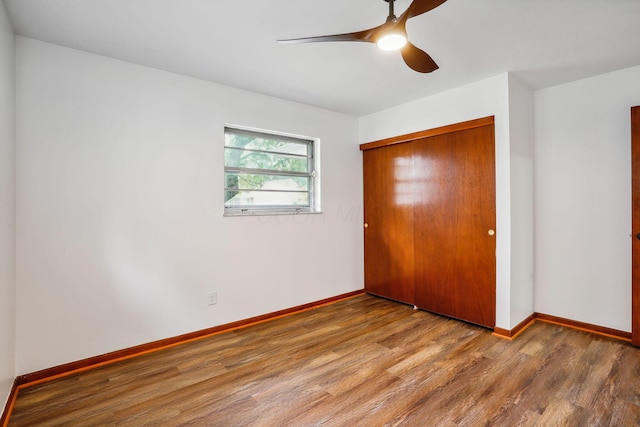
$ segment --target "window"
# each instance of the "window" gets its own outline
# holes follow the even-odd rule
[[[310,138],[300,138],[235,128],[225,127],[225,178],[224,199],[225,215],[289,213],[309,213],[318,211],[318,191],[315,154],[316,142]]]

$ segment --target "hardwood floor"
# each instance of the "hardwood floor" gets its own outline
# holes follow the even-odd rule
[[[9,426],[53,425],[94,426],[122,425],[267,426],[535,426],[640,426],[640,350],[623,342],[538,321],[512,342],[495,336],[488,330],[375,297],[362,295],[338,303],[218,335],[20,390]]]

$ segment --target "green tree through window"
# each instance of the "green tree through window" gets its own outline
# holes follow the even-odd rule
[[[314,141],[310,140],[231,128],[225,128],[225,212],[230,213],[253,213],[260,211],[295,209],[296,212],[313,210],[313,199],[315,186]]]

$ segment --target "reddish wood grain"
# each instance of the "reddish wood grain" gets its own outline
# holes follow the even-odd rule
[[[421,308],[491,328],[495,327],[495,235],[487,233],[495,228],[495,158],[493,117],[489,117],[361,145],[363,153],[365,225],[365,290],[373,294],[416,305]]]
[[[422,139],[414,142],[414,152],[416,164],[416,197],[414,207],[415,223],[416,305],[422,308],[491,328],[495,326],[496,273],[495,236],[487,233],[496,228],[495,197],[495,157],[493,124]]]
[[[370,293],[403,302],[414,304],[414,246],[413,189],[413,152],[411,144],[399,144],[366,151],[363,154],[364,192],[364,218],[365,222],[364,239],[365,290]]]

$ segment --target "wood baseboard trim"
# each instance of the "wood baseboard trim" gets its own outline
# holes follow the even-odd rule
[[[4,408],[1,416],[0,417],[0,426],[4,427],[8,427],[9,418],[16,400],[18,392],[18,382],[15,378]]]
[[[539,320],[543,322],[554,324],[579,330],[596,334],[628,342],[631,342],[632,334],[629,332],[622,331],[610,328],[591,324],[541,313],[536,313],[536,320]]]
[[[496,336],[507,339],[512,340],[522,333],[536,321],[544,322],[600,335],[628,342],[631,342],[632,338],[631,333],[578,321],[535,312],[522,321],[514,328],[510,330],[496,327],[493,333]]]
[[[309,310],[358,296],[366,292],[362,289],[310,303],[234,322],[152,342],[65,364],[18,376],[15,382],[16,391],[31,386],[76,373],[123,360],[175,346],[214,335],[238,329]]]
[[[525,330],[535,322],[536,317],[536,313],[532,313],[512,329],[511,330],[500,328],[498,327],[494,328],[494,335],[506,339],[511,340],[515,339],[518,335],[522,334]]]

